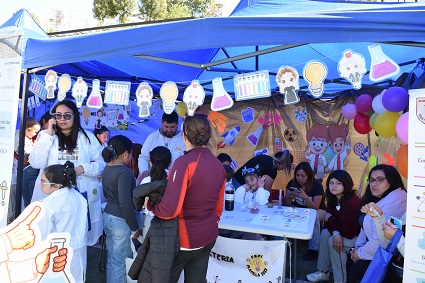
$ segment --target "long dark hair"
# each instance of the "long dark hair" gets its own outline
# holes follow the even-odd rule
[[[58,164],[56,165],[52,165],[45,168],[43,172],[49,182],[54,183],[61,185],[61,187],[66,187],[71,188],[75,186],[76,184],[76,173],[74,169],[74,164],[69,161],[65,161],[67,162],[63,165]]]
[[[339,203],[341,206],[345,206],[345,205],[351,197],[355,191],[354,189],[353,191],[354,183],[349,173],[343,170],[333,170],[329,175],[326,182],[326,190],[325,195],[328,207],[335,207],[338,205],[338,198],[334,195],[332,194],[330,190],[329,185],[330,180],[334,178],[335,179],[342,183],[342,184],[344,188],[341,198],[340,197]]]
[[[133,147],[133,143],[130,139],[125,136],[121,135],[118,135],[113,137],[107,142],[108,146],[103,149],[102,152],[102,156],[105,162],[108,163],[112,161],[113,159],[117,158],[122,154],[125,152],[131,153]]]
[[[98,135],[99,135],[105,132],[109,132],[109,129],[105,126],[101,126],[100,128],[96,128],[93,132],[93,133],[98,141],[100,141],[98,142],[102,145],[101,141],[99,140]]]
[[[361,207],[370,202],[377,202],[386,196],[393,191],[399,188],[406,190],[399,172],[393,166],[384,164],[380,164],[373,167],[370,171],[368,176],[368,180],[370,180],[372,172],[379,170],[383,171],[386,179],[390,185],[390,186],[383,194],[381,198],[373,196],[371,190],[369,181],[366,188],[365,193],[361,200]]]
[[[73,101],[69,100],[64,100],[57,103],[50,111],[52,114],[56,113],[57,106],[64,105],[70,109],[73,113],[73,125],[69,136],[64,135],[59,128],[56,132],[57,137],[58,135],[59,147],[60,150],[66,150],[68,154],[73,154],[75,149],[77,146],[78,132],[82,132],[89,142],[90,144],[90,140],[84,129],[82,127],[80,123],[80,118],[79,111],[76,105]]]
[[[152,166],[150,172],[151,181],[153,181],[162,180],[167,178],[167,174],[166,169],[170,166],[171,162],[171,153],[169,149],[163,146],[158,146],[156,147],[150,151],[150,160],[152,164]]]
[[[296,175],[299,170],[303,170],[306,173],[307,177],[306,188],[305,193],[308,195],[312,192],[314,185],[316,181],[314,172],[308,162],[300,162],[296,167],[294,171],[294,176],[293,181],[292,183],[294,187],[300,188],[302,187],[298,182],[296,178]]]

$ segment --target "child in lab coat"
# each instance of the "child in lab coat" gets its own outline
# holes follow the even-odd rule
[[[76,184],[76,173],[72,162],[68,161],[63,165],[58,164],[46,167],[41,175],[40,186],[43,193],[47,195],[42,201],[46,208],[46,214],[43,221],[39,222],[40,229],[45,237],[51,233],[69,232],[70,236],[70,246],[73,250],[73,254],[70,267],[71,272],[76,282],[85,282],[85,275],[87,259],[87,248],[86,244],[87,238],[88,220],[87,215],[88,209],[86,200],[74,187]]]

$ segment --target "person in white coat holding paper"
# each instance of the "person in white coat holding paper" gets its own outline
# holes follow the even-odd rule
[[[50,165],[57,164],[65,164],[66,161],[70,161],[74,164],[77,177],[77,184],[76,189],[87,199],[88,203],[89,230],[87,238],[87,245],[94,245],[103,232],[103,226],[101,208],[101,203],[97,176],[100,175],[105,166],[105,163],[101,155],[102,148],[94,135],[90,132],[86,131],[81,127],[79,111],[74,102],[67,99],[56,104],[51,110],[51,112],[54,118],[49,120],[47,129],[39,133],[32,152],[30,156],[30,162],[34,168],[43,169]],[[41,169],[34,188],[32,201],[38,201],[44,199],[47,195],[43,193],[40,186]]]

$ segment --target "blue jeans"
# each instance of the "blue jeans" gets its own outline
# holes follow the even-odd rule
[[[35,182],[38,176],[40,170],[34,168],[30,166],[26,166],[23,171],[22,182],[22,195],[24,202],[24,207],[26,207],[30,204],[35,184]]]
[[[127,257],[132,258],[132,253],[130,243],[130,239],[131,231],[124,218],[120,218],[106,213],[104,211],[103,216],[104,230],[106,235],[107,257],[106,275],[107,283],[126,283],[126,271],[125,258]]]

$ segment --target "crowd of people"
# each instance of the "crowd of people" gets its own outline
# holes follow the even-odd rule
[[[211,126],[206,116],[201,114],[186,117],[180,133],[178,115],[174,112],[162,115],[161,128],[150,134],[142,146],[121,135],[110,137],[107,127],[101,127],[92,133],[81,127],[78,109],[73,101],[65,100],[58,103],[38,121],[32,118],[26,120],[25,167],[23,177],[23,198],[25,207],[35,201],[42,201],[48,209],[43,235],[53,232],[69,232],[71,236],[70,246],[74,252],[70,269],[76,282],[85,282],[86,248],[98,242],[100,236],[105,233],[108,252],[106,274],[107,282],[127,282],[125,260],[133,256],[131,246],[143,235],[143,243],[128,275],[139,282],[177,282],[183,270],[185,282],[205,282],[209,255],[219,234],[226,237],[260,240],[273,240],[267,236],[217,229],[223,209],[225,183],[231,181],[235,188],[235,202],[250,205],[271,205],[273,200],[272,188],[279,171],[293,178],[286,184],[282,205],[313,209],[317,211],[313,233],[303,260],[310,261],[317,258],[317,271],[306,276],[310,282],[327,281],[332,273],[334,282],[360,282],[380,245],[385,247],[396,230],[385,221],[391,216],[401,219],[405,218],[407,194],[399,172],[391,165],[377,165],[370,170],[366,190],[362,197],[358,196],[349,172],[339,169],[331,171],[326,179],[318,179],[309,162],[295,163],[290,150],[286,149],[272,156],[260,155],[253,157],[234,172],[231,166],[232,158],[226,154],[213,155],[208,146],[211,136]],[[384,282],[401,282],[402,264],[395,262],[388,271]],[[13,221],[15,197],[12,193],[8,221]],[[399,243],[399,253],[404,256],[404,236]],[[151,240],[160,236],[161,242]]]

